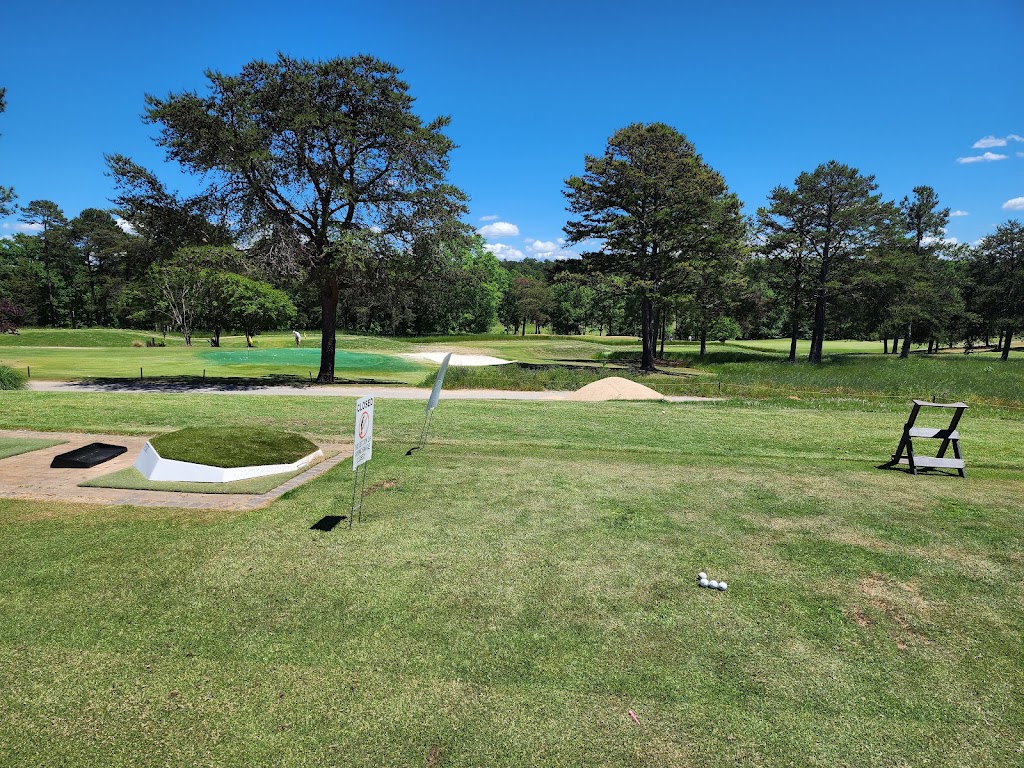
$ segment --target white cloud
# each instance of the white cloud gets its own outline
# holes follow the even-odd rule
[[[975,142],[972,146],[972,148],[979,149],[985,149],[995,147],[1002,147],[1007,145],[1007,140],[993,136],[987,136]]]
[[[10,233],[33,233],[41,231],[44,225],[37,223],[15,222],[5,222],[0,227]]]
[[[960,241],[955,237],[944,237],[946,236],[938,237],[929,236],[922,238],[922,245],[926,246],[937,245],[955,245]]]
[[[479,217],[479,221],[494,221],[500,218],[498,215],[485,215]]]
[[[552,241],[544,241],[526,238],[525,242],[528,251],[537,258],[544,260],[550,260],[562,258],[578,258],[580,254],[564,249],[565,243],[564,238],[558,238]]]
[[[485,250],[493,254],[499,259],[513,261],[520,261],[525,258],[525,254],[520,250],[508,245],[500,243],[496,243],[492,244],[488,243],[483,246]]]
[[[545,252],[559,250],[564,243],[564,238],[559,238],[555,241],[542,241],[528,238],[525,240],[528,250],[535,252]]]
[[[1019,157],[1024,158],[1024,152],[1018,151],[1017,153],[1016,151],[1016,156]]]
[[[135,228],[126,220],[121,217],[115,217],[115,221],[116,225],[126,233],[132,235],[137,234]]]
[[[950,217],[961,217],[970,215],[969,212],[961,210],[955,210],[950,213]]]
[[[1002,209],[1007,210],[1015,210],[1024,211],[1024,196],[1008,200],[1002,205]]]
[[[498,221],[494,223],[486,225],[478,230],[478,234],[486,238],[494,237],[496,238],[514,236],[518,236],[520,232],[518,227],[514,224],[508,222]]]
[[[992,162],[1007,159],[1008,155],[986,152],[981,155],[957,158],[957,163],[964,164],[982,162]]]
[[[1006,139],[1016,142],[1024,142],[1024,137],[1016,134],[1009,134]]]

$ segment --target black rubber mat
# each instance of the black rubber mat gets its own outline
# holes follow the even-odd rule
[[[93,443],[77,449],[55,456],[51,463],[50,468],[89,468],[110,460],[126,452],[128,447],[99,443]]]

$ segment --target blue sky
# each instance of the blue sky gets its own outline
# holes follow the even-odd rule
[[[584,154],[600,154],[613,131],[632,122],[663,121],[683,131],[753,213],[776,184],[791,184],[798,173],[833,158],[875,175],[885,197],[898,200],[920,184],[931,185],[954,212],[947,236],[972,243],[1008,218],[1024,218],[1024,56],[1024,4],[1019,1],[802,3],[569,2],[471,3],[452,2],[330,3],[205,2],[145,3],[7,0],[1,9],[0,86],[7,86],[8,111],[0,116],[0,184],[15,186],[20,202],[51,198],[72,217],[85,207],[108,207],[113,192],[102,154],[120,152],[153,169],[174,188],[190,187],[150,141],[155,129],[140,122],[144,94],[203,88],[205,68],[235,73],[248,61],[278,53],[318,59],[366,52],[402,67],[422,117],[450,114],[455,142],[451,178],[471,196],[471,219],[501,256],[553,255],[565,221],[563,179],[582,170]],[[0,222],[0,236],[17,230],[16,217]]]

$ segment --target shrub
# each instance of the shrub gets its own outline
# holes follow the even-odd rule
[[[0,390],[15,390],[24,389],[26,385],[26,376],[19,371],[4,365],[0,365]]]
[[[136,339],[131,342],[131,346],[134,348],[142,348],[145,344],[141,341]]]

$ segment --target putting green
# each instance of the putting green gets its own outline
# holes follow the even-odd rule
[[[302,367],[315,370],[319,367],[321,353],[319,348],[270,348],[268,349],[243,349],[239,350],[213,349],[201,352],[199,356],[219,365],[265,365]],[[335,354],[335,370],[368,370],[378,373],[398,373],[418,370],[421,366],[397,356],[350,352],[338,349]]]

